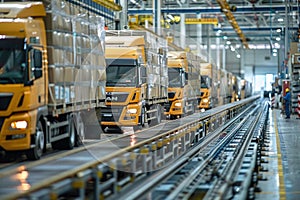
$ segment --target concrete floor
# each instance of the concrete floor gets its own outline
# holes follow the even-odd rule
[[[274,200],[279,199],[296,200],[300,200],[300,120],[297,115],[291,115],[291,119],[286,119],[277,108],[270,111],[270,122],[268,130],[269,141],[268,146],[269,144],[268,150],[264,152],[268,155],[262,158],[268,162],[261,164],[265,170],[260,173],[263,179],[264,180],[259,181],[258,186],[262,191],[255,194],[255,199],[262,200]]]

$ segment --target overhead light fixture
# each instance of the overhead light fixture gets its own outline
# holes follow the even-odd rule
[[[277,29],[276,32],[280,33],[281,31],[281,29]]]
[[[278,21],[279,22],[283,22],[284,21],[283,18],[279,18]]]
[[[282,39],[279,37],[274,38],[277,40],[275,41],[280,41]]]

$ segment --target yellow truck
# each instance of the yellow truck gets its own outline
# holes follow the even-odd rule
[[[241,79],[240,82],[240,99],[244,99],[250,97],[252,94],[252,83],[249,81],[245,79]]]
[[[240,77],[239,77],[235,75],[233,75],[232,78],[232,97],[231,102],[239,101],[240,100],[239,97],[239,84],[241,80]]]
[[[103,47],[104,39],[101,33],[104,29],[104,23],[102,18],[90,11],[63,0],[47,0],[43,2],[14,2],[0,4],[0,139],[0,148],[6,152],[6,156],[16,155],[17,152],[25,153],[28,159],[39,159],[48,146],[57,149],[70,149],[79,144],[84,136],[85,127],[84,119],[90,110],[104,106],[105,94],[105,63]]]
[[[219,84],[217,76],[217,72],[214,65],[210,63],[201,63],[201,71],[200,69],[201,77],[201,100],[199,104],[199,109],[204,110],[206,110],[214,107],[218,105],[218,89],[217,89]]]
[[[101,110],[101,126],[104,132],[107,132],[109,128],[133,127],[135,129],[139,129],[148,123],[150,125],[160,123],[162,118],[165,104],[168,100],[167,88],[168,86],[166,49],[167,45],[165,40],[154,35],[149,32],[132,30],[112,31],[106,31],[105,44],[105,56],[107,65],[106,76],[106,107]]]
[[[166,117],[170,119],[174,119],[179,118],[186,115],[194,113],[200,100],[200,59],[197,59],[197,57],[187,52],[183,51],[168,51],[168,76],[169,80],[168,93],[168,97],[169,101],[166,105],[166,109],[165,113]]]

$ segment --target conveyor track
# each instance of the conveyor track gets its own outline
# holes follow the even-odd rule
[[[127,191],[127,198],[141,199],[141,195],[145,199],[167,199],[171,200],[176,199],[247,199],[254,199],[254,190],[257,183],[257,177],[259,161],[260,148],[264,130],[266,126],[268,109],[268,104],[258,105],[254,105],[228,123],[228,125],[215,131],[213,140],[206,137],[208,145],[204,142],[200,143],[180,159],[171,164],[177,168],[165,169],[149,178],[152,184],[145,180],[146,186],[141,187],[142,191]],[[154,189],[148,189],[155,187]]]
[[[50,199],[65,198],[94,199],[113,198],[118,196],[122,196],[122,193],[156,171],[170,166],[174,159],[182,159],[181,157],[192,149],[193,146],[204,141],[204,138],[209,137],[216,130],[235,117],[243,110],[256,101],[258,97],[254,97],[245,100],[213,109],[203,113],[198,113],[176,120],[170,121],[132,135],[126,135],[107,141],[103,141],[86,146],[51,157],[33,163],[25,164],[16,168],[0,173],[0,199]]]

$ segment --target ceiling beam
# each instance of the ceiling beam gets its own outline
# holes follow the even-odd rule
[[[163,13],[176,14],[180,13],[185,14],[192,14],[211,13],[221,13],[221,11],[219,7],[210,8],[196,7],[188,8],[183,7],[181,8],[162,8],[161,11]],[[254,7],[250,6],[237,6],[237,11],[236,9],[235,13],[244,13],[263,12],[267,12],[272,13],[277,11],[280,12],[284,12],[286,7],[282,6],[258,6]],[[147,14],[152,15],[153,11],[153,9],[152,8],[140,9],[135,9],[132,8],[128,9],[128,14],[132,15],[136,14],[139,15],[143,15]],[[296,6],[291,6],[291,11],[297,11],[298,7],[295,5]]]
[[[280,26],[275,26],[273,27],[258,27],[260,28],[256,27],[240,27],[241,30],[245,32],[248,31],[269,31],[274,30],[274,31],[278,29],[282,29],[284,27]],[[231,32],[235,31],[231,28],[233,27],[223,27],[221,28],[213,28],[214,31],[218,31],[219,30],[228,32],[233,31]],[[296,27],[290,27],[289,30],[298,30],[298,28]]]

